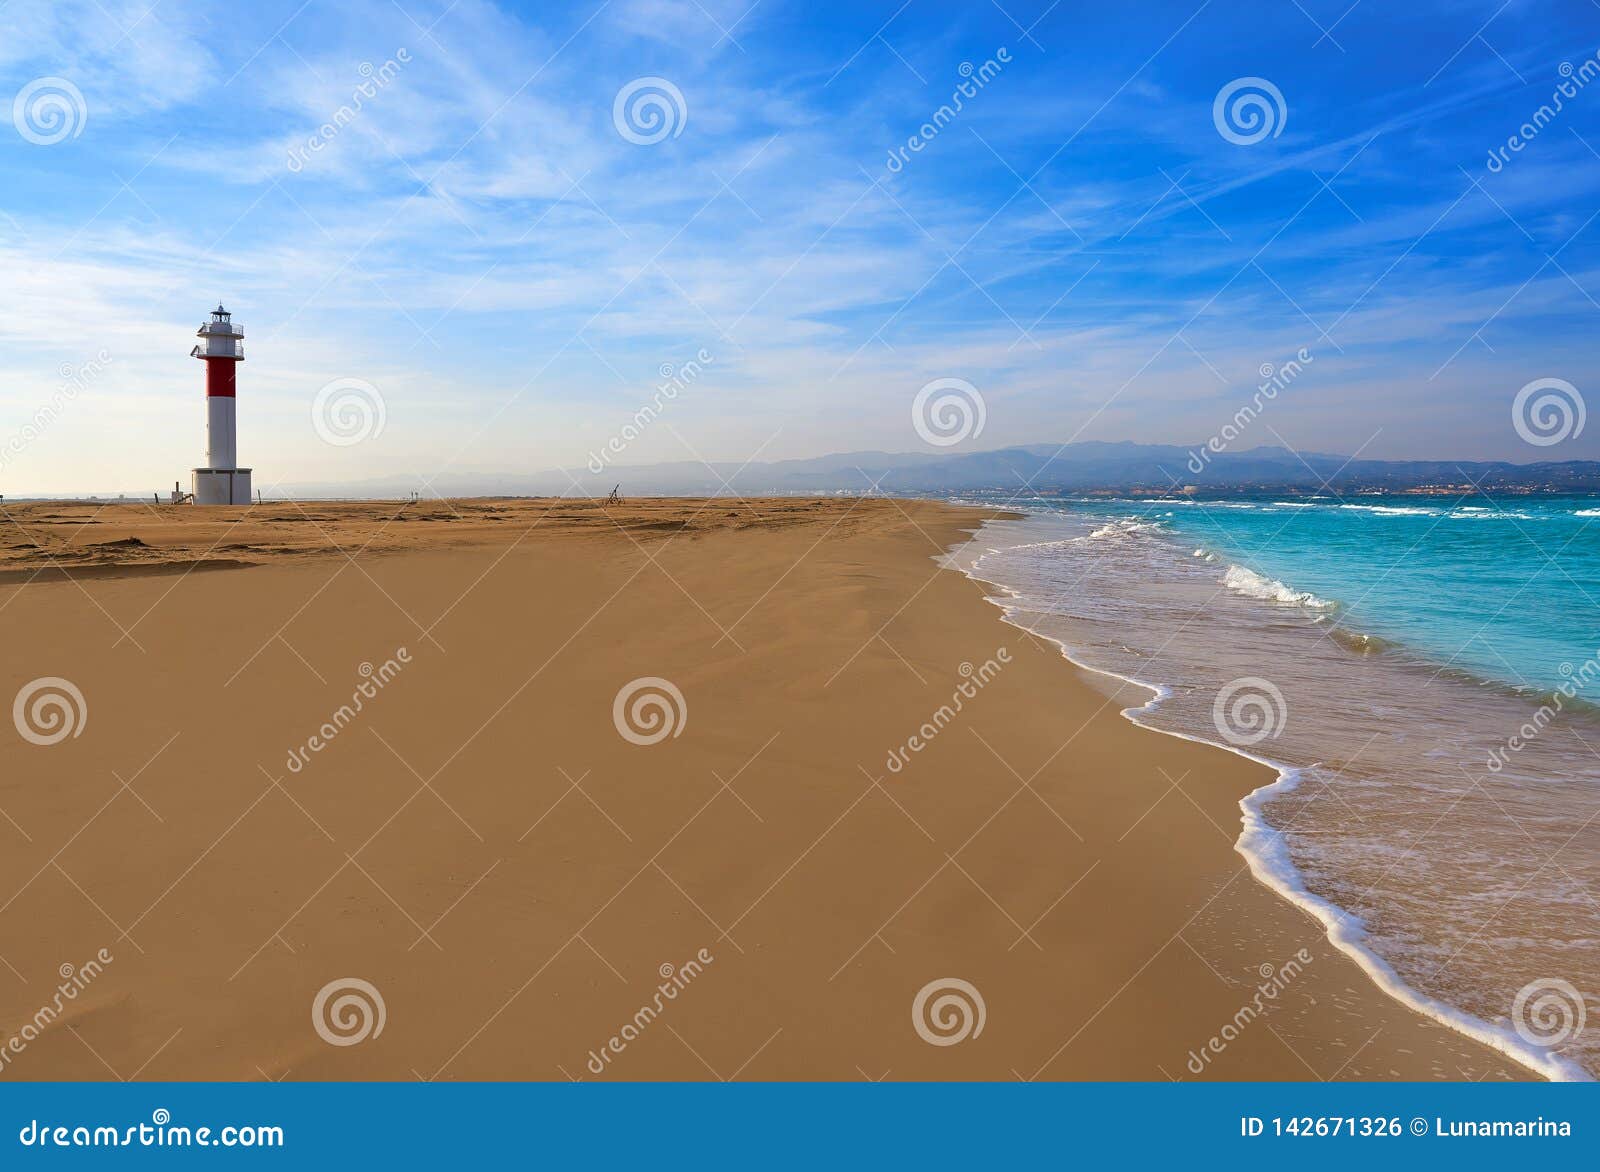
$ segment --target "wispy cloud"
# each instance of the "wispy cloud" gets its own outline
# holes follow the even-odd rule
[[[0,288],[4,410],[23,419],[49,394],[57,367],[102,341],[119,359],[76,412],[7,469],[7,491],[154,487],[191,465],[202,440],[187,338],[208,305],[228,300],[248,330],[240,444],[268,480],[358,479],[390,471],[571,465],[644,402],[662,366],[707,349],[717,361],[629,459],[682,459],[684,441],[710,458],[779,457],[858,447],[914,449],[910,398],[931,377],[960,376],[981,386],[990,405],[986,444],[1085,437],[1187,442],[1211,432],[1259,365],[1313,346],[1318,364],[1277,407],[1275,426],[1294,443],[1352,450],[1383,428],[1372,454],[1528,457],[1502,419],[1514,389],[1536,376],[1583,377],[1600,296],[1600,240],[1588,219],[1600,198],[1600,86],[1575,98],[1557,126],[1497,175],[1484,171],[1485,152],[1535,111],[1582,39],[1600,45],[1600,10],[1572,4],[1564,42],[1512,14],[1495,25],[1494,54],[1466,49],[1446,71],[1401,50],[1420,21],[1451,49],[1488,15],[1471,5],[1391,16],[1363,5],[1340,24],[1337,49],[1313,28],[1211,6],[1161,15],[961,10],[823,13],[778,1],[618,0],[522,8],[469,0],[370,0],[352,5],[46,4],[15,0],[0,11],[0,80],[9,94],[40,75],[69,78],[89,107],[83,134],[52,148],[0,135],[0,264],[17,276]],[[320,385],[346,376],[381,386],[390,420],[381,442],[335,451],[315,442],[307,410]],[[1284,134],[1252,148],[1228,143],[1211,124],[1211,101],[1222,84],[1246,72],[1272,73],[1288,100]],[[664,77],[683,97],[683,133],[644,147],[616,132],[612,99],[635,77]],[[1013,60],[944,126],[953,86],[1003,45]],[[885,169],[887,152],[938,117],[938,132],[896,173]],[[77,483],[86,455],[106,481]],[[151,437],[130,449],[117,428]]]

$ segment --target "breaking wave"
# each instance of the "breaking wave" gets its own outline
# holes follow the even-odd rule
[[[1333,609],[1338,604],[1321,598],[1310,592],[1295,590],[1281,581],[1266,577],[1240,565],[1231,565],[1223,576],[1222,585],[1243,596],[1276,603],[1296,605],[1318,610]]]

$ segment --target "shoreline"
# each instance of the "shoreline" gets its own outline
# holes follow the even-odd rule
[[[117,962],[15,1061],[19,1078],[105,1078],[106,1067],[150,1078],[570,1078],[650,997],[664,961],[715,955],[701,976],[607,1062],[605,1078],[913,1079],[1412,1078],[1527,1077],[1492,1050],[1416,1014],[1379,991],[1303,912],[1248,875],[1225,826],[1256,786],[1240,756],[1127,721],[1061,649],[997,618],[979,581],[934,565],[1000,510],[891,499],[658,500],[609,511],[593,502],[454,502],[468,522],[403,527],[378,505],[323,506],[292,547],[260,525],[252,574],[142,575],[0,587],[0,619],[16,643],[18,678],[64,676],[81,688],[94,719],[58,747],[0,744],[0,806],[26,831],[0,860],[0,931],[21,980],[0,993],[0,1034],[14,1037],[58,965],[112,941]],[[286,520],[281,505],[256,510],[105,517],[71,533],[84,548],[139,537],[142,559],[187,558],[231,527]],[[331,1047],[311,1029],[313,995],[341,974],[368,981],[388,1006],[382,1037]],[[979,991],[979,1027],[957,1045],[930,1044],[913,1017],[920,992],[948,977]],[[652,744],[619,736],[623,685],[665,678],[686,700],[677,730]],[[349,700],[359,663],[384,662],[399,646],[410,658],[351,724],[286,775],[283,757]],[[889,776],[883,759],[932,722],[938,732]],[[331,557],[336,537],[384,556]],[[963,686],[973,689],[950,721],[938,715]]]
[[[1362,919],[1310,890],[1288,853],[1285,835],[1268,824],[1263,810],[1273,797],[1296,789],[1303,781],[1303,769],[1250,751],[1246,748],[1153,723],[1140,718],[1156,711],[1172,696],[1172,686],[1130,676],[1086,661],[1064,640],[1031,629],[1016,619],[1022,609],[1006,598],[988,598],[1002,612],[1003,620],[1059,647],[1062,657],[1078,669],[1150,691],[1150,700],[1121,710],[1120,715],[1141,729],[1231,753],[1275,772],[1273,780],[1247,793],[1239,802],[1241,830],[1234,849],[1248,861],[1254,879],[1324,927],[1328,941],[1361,967],[1377,989],[1413,1011],[1497,1051],[1534,1074],[1551,1081],[1595,1081],[1595,1076],[1576,1062],[1525,1041],[1512,1032],[1430,996],[1409,984],[1385,959],[1365,943],[1367,931]],[[1005,592],[1013,600],[1019,596],[1009,585],[979,573],[975,566],[981,555],[966,566],[957,565],[952,550],[951,567],[980,582]],[[972,537],[973,544],[982,539],[982,529]]]

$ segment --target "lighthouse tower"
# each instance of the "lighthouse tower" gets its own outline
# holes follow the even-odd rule
[[[251,469],[237,467],[236,440],[236,364],[243,361],[242,330],[231,322],[231,316],[220,304],[196,333],[203,341],[192,349],[191,355],[206,362],[207,426],[207,457],[205,466],[193,469],[193,498],[196,505],[248,505],[251,497]]]

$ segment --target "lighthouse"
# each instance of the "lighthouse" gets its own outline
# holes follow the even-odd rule
[[[196,332],[202,341],[191,350],[191,356],[204,361],[206,366],[207,438],[206,466],[193,469],[193,500],[196,505],[248,505],[251,495],[251,468],[237,468],[236,365],[244,359],[242,340],[244,331],[231,322],[231,316],[220,304]]]

